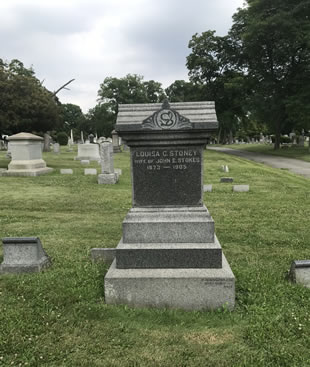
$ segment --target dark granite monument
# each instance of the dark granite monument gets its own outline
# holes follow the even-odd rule
[[[225,305],[231,310],[234,306],[235,293],[234,286],[234,276],[227,262],[214,232],[214,222],[203,202],[203,151],[209,134],[217,128],[217,121],[213,102],[166,103],[155,104],[120,105],[116,126],[116,130],[130,148],[131,160],[133,206],[123,222],[123,236],[116,249],[115,258],[105,278],[105,301],[110,304],[125,304],[136,306],[169,307],[188,309],[214,309]]]

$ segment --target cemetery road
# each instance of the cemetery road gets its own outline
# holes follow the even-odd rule
[[[265,164],[274,168],[286,169],[293,173],[301,175],[305,177],[310,178],[310,162],[306,162],[301,160],[290,158],[268,155],[264,154],[245,151],[222,147],[210,147],[208,146],[207,150],[211,150],[237,156],[243,158],[257,162]]]

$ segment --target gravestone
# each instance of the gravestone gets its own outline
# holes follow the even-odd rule
[[[132,207],[123,222],[123,236],[116,249],[115,258],[105,278],[105,301],[109,304],[127,304],[132,306],[169,307],[191,310],[206,309],[215,309],[224,306],[230,309],[234,307],[235,293],[234,286],[235,278],[223,253],[214,231],[214,221],[202,201],[203,193],[203,152],[210,133],[216,129],[218,125],[213,102],[168,103],[166,100],[163,105],[155,104],[119,105],[116,130],[130,148],[132,177]]]
[[[93,168],[88,168],[84,169],[84,175],[97,175],[97,169]]]
[[[291,265],[290,274],[290,276],[293,282],[304,285],[305,287],[310,288],[310,260],[294,260]]]
[[[99,147],[99,145],[98,144],[94,144],[87,143],[83,144],[78,144],[78,154],[75,158],[75,160],[84,160],[95,161],[100,162]]]
[[[233,192],[248,192],[250,188],[249,185],[233,185]]]
[[[60,174],[73,174],[73,170],[71,169],[60,169]]]
[[[59,154],[60,152],[60,144],[58,143],[54,143],[53,146],[53,151],[54,153]]]
[[[16,238],[2,238],[3,245],[4,259],[0,267],[0,273],[17,273],[34,272],[38,272],[47,267],[51,265],[51,261],[43,248],[39,238],[37,237],[20,237]]]
[[[112,132],[112,136],[113,152],[116,153],[117,153],[121,152],[120,146],[119,137],[116,131],[114,129]]]
[[[114,166],[113,151],[112,143],[106,141],[100,144],[101,169],[101,174],[98,175],[98,184],[113,184],[117,183],[119,176],[114,170]]]
[[[12,159],[8,166],[8,170],[2,174],[8,176],[36,176],[45,174],[53,171],[53,169],[46,166],[46,162],[42,158],[42,146],[43,138],[29,133],[23,133],[23,132],[11,136],[7,138],[10,144]]]

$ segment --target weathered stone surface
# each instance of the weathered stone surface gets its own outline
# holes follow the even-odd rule
[[[92,144],[88,143],[90,144],[78,144],[78,154],[75,158],[75,160],[84,160],[95,161],[100,162],[99,145],[97,144]]]
[[[233,185],[233,191],[236,192],[248,192],[250,188],[249,185]]]
[[[290,272],[291,279],[295,282],[299,284],[303,285],[308,288],[310,288],[310,260],[296,260],[292,262]]]
[[[73,174],[73,169],[60,169],[60,173],[63,174]]]
[[[27,237],[25,238],[22,237],[18,238],[2,238],[3,245],[4,259],[0,267],[0,273],[15,273],[34,272],[38,272],[47,267],[51,265],[51,261],[43,248],[39,238],[37,237]]]
[[[224,306],[231,310],[234,306],[235,300],[235,278],[223,253],[222,263],[223,267],[219,269],[128,269],[116,269],[116,261],[113,262],[105,278],[105,302],[109,304],[126,304],[130,306],[180,308],[188,310],[213,310]]]
[[[186,208],[132,208],[127,215],[123,222],[123,237],[124,243],[205,243],[214,241],[214,221],[205,207],[192,207]]]
[[[209,134],[217,125],[213,103],[190,103],[170,104],[166,102],[161,105],[120,105],[117,119],[116,130],[130,148],[133,191],[133,206],[123,222],[123,237],[116,249],[115,258],[105,278],[105,301],[111,304],[126,304],[134,306],[167,307],[189,309],[215,309],[226,305],[231,310],[234,305],[234,277],[224,256],[220,245],[214,234],[214,222],[202,201],[203,193],[202,168],[203,153]]]
[[[98,177],[98,184],[116,184],[118,181],[118,175],[116,173],[113,173],[109,174],[99,174]]]
[[[84,169],[84,175],[97,175],[97,169],[91,168],[88,168]]]
[[[231,177],[221,177],[220,180],[221,183],[232,183],[233,182],[233,178]]]
[[[8,170],[2,174],[5,176],[36,176],[48,173],[53,171],[53,169],[46,166],[45,162],[42,158],[42,148],[43,138],[32,134],[26,133],[18,133],[20,134],[13,135],[7,138],[8,142],[9,141],[12,159],[8,166]]]
[[[113,151],[114,153],[118,153],[122,151],[121,150],[119,142],[119,137],[116,131],[114,129],[112,132],[112,137]]]
[[[122,239],[117,247],[117,257],[116,264],[117,268],[137,268],[194,268],[222,268],[222,249],[216,237],[214,242],[208,243],[151,243],[146,245],[145,243],[136,243],[132,244],[124,243]]]
[[[131,153],[133,176],[133,200],[134,206],[157,205],[167,206],[168,205],[186,205],[193,206],[202,204],[202,160],[203,146],[189,146],[153,147],[131,147]]]
[[[212,184],[208,184],[210,185],[204,185],[203,187],[203,191],[206,192],[212,192],[213,187]]]
[[[53,146],[53,151],[54,153],[59,154],[60,152],[60,144],[58,143],[54,143]]]

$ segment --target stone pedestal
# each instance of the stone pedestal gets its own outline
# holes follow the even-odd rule
[[[42,146],[43,138],[32,134],[26,133],[18,133],[20,134],[13,135],[7,138],[10,144],[11,153],[12,157],[11,161],[8,166],[8,171],[4,172],[3,171],[3,175],[10,176],[36,176],[48,173],[53,171],[53,169],[46,166],[46,162],[42,158]]]
[[[75,158],[75,160],[85,161],[86,160],[91,161],[95,161],[100,162],[99,147],[99,145],[97,144],[93,144],[88,143],[84,144],[78,144],[78,154]]]
[[[0,273],[17,273],[34,272],[38,272],[51,265],[51,261],[43,248],[39,238],[35,237],[21,237],[17,238],[3,238],[4,258],[3,262],[0,266]]]
[[[190,310],[215,309],[224,306],[231,310],[234,306],[235,292],[235,279],[214,232],[214,221],[202,201],[203,193],[202,171],[203,165],[203,150],[210,131],[216,129],[217,123],[213,102],[167,104],[127,105],[120,106],[116,128],[130,148],[133,192],[133,206],[123,222],[123,236],[116,249],[115,258],[105,278],[105,301],[110,304],[127,304],[132,306],[173,307]]]
[[[121,152],[120,144],[119,141],[119,137],[116,131],[114,129],[112,132],[112,136],[113,152],[115,153],[117,153]]]

